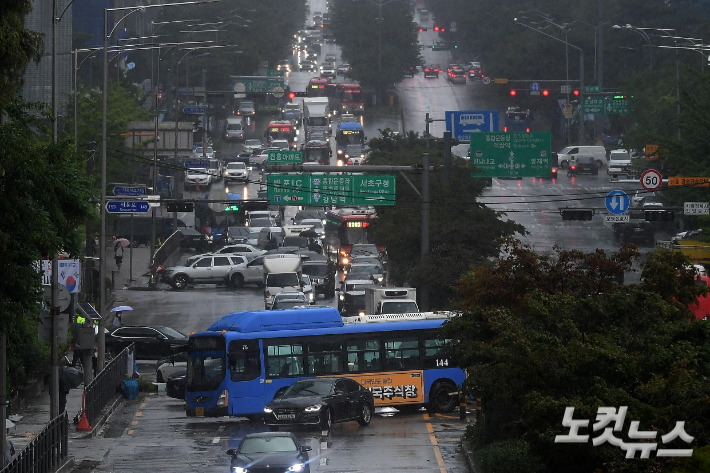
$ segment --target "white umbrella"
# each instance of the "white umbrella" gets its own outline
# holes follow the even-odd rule
[[[111,312],[115,312],[132,311],[133,309],[132,307],[128,306],[119,306],[112,309],[111,308]]]
[[[15,423],[8,419],[6,419],[6,429],[9,429],[15,426]]]

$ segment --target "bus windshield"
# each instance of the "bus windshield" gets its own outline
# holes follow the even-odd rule
[[[345,102],[362,102],[362,94],[360,89],[344,89],[342,93],[342,100]]]
[[[360,226],[358,227],[348,225],[340,228],[340,240],[341,244],[346,245],[358,244],[365,243],[370,243],[366,227]],[[346,222],[349,223],[361,223],[359,222]]]
[[[289,286],[296,287],[300,286],[298,276],[296,273],[278,273],[276,274],[268,274],[266,280],[266,287],[287,287]]]
[[[386,301],[382,303],[381,314],[393,314],[414,313],[418,312],[418,308],[416,303],[412,301]]]
[[[305,148],[304,157],[304,162],[327,162],[329,159],[329,150],[326,148]]]
[[[226,372],[225,354],[225,339],[220,336],[207,336],[203,337],[190,338],[188,344],[190,355],[188,359],[187,374],[187,389],[192,392],[199,391],[208,391],[217,389],[223,380]]]
[[[339,146],[345,146],[355,144],[360,145],[364,145],[364,132],[361,130],[339,130],[337,136],[337,141]]]
[[[281,126],[277,127],[269,127],[267,131],[267,137],[269,141],[278,140],[286,140],[292,142],[294,138],[294,132],[292,127]]]

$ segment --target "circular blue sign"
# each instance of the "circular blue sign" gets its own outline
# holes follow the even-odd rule
[[[615,214],[623,214],[629,209],[630,205],[630,200],[628,195],[624,191],[620,190],[612,190],[607,196],[605,200],[605,204],[606,208],[610,213]]]

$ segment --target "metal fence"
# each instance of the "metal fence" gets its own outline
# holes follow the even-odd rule
[[[103,409],[117,394],[122,381],[126,379],[128,372],[128,368],[129,358],[133,352],[134,344],[131,344],[121,352],[105,366],[103,370],[98,373],[91,383],[84,388],[85,402],[85,413],[90,425],[93,425],[95,420],[99,417]]]
[[[46,473],[53,472],[62,465],[68,454],[68,429],[69,423],[67,414],[64,412],[49,423],[22,451],[15,455],[11,462],[0,470],[0,473]]]

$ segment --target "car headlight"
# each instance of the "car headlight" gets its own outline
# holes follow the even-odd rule
[[[314,296],[313,292],[310,292],[308,295],[310,300],[312,301],[314,300]]]
[[[380,277],[376,278],[377,282],[381,282],[383,281],[383,277]]]
[[[273,410],[272,409],[268,407],[264,407],[263,412],[269,414],[273,412]]]
[[[248,473],[248,469],[241,467],[233,467],[232,470],[233,473]]]
[[[295,464],[289,467],[288,470],[290,472],[300,472],[304,470],[305,466],[303,463],[298,463],[300,464]]]
[[[344,300],[344,296],[345,295],[341,294],[340,293],[339,298],[342,302]]]
[[[359,311],[358,314],[358,316],[364,316],[366,315],[364,311]]]
[[[305,412],[311,413],[320,411],[322,404],[317,404],[315,405],[309,406],[304,409]]]
[[[343,154],[343,150],[338,149],[337,152],[338,155]]]

